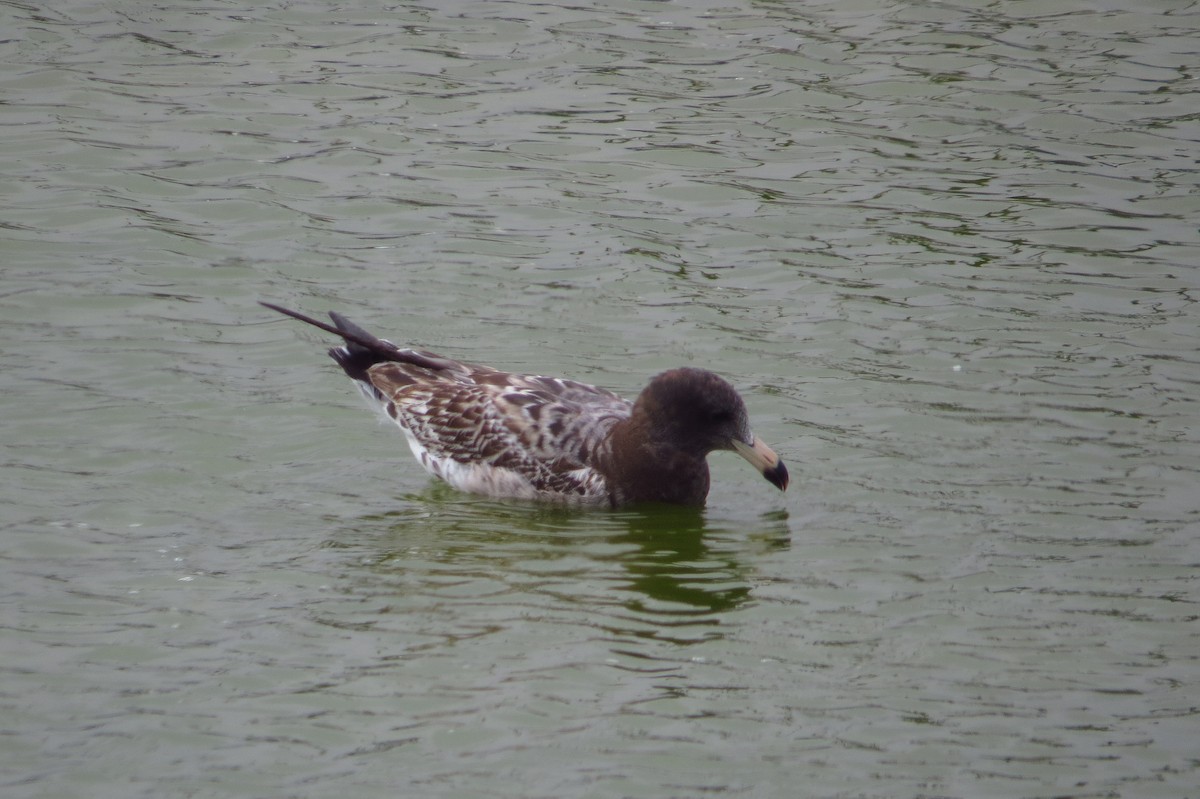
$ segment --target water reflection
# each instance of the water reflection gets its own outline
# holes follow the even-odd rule
[[[625,603],[628,610],[660,616],[665,621],[732,610],[746,601],[750,594],[750,586],[735,552],[715,550],[706,539],[708,529],[703,511],[689,508],[654,508],[622,514],[621,520],[627,529],[611,538],[614,543],[636,547],[623,553],[619,559],[629,575],[627,586],[634,594]]]
[[[515,619],[534,601],[550,616],[562,611],[561,622],[598,628],[621,643],[646,638],[688,644],[719,637],[723,617],[752,599],[753,576],[741,560],[750,541],[755,548],[785,549],[791,544],[786,511],[771,512],[747,523],[712,522],[704,510],[659,506],[612,512],[584,512],[553,507],[492,501],[466,496],[437,484],[426,490],[407,496],[404,508],[360,518],[361,530],[333,530],[331,546],[368,552],[359,562],[365,566],[366,575],[351,575],[352,591],[374,594],[424,592],[427,602],[476,602],[484,596],[494,611],[509,606]]]

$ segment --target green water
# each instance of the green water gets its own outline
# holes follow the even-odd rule
[[[6,797],[695,797],[1186,797],[1196,791],[1197,655],[1198,272],[1194,8],[1164,1],[1126,12],[1090,3],[707,3],[690,1],[561,6],[528,3],[192,5],[2,5],[0,281],[0,591],[0,784]],[[789,463],[793,487],[781,495],[732,455],[713,455],[714,489],[704,512],[583,513],[476,499],[430,483],[397,434],[375,422],[325,353],[326,337],[258,307],[260,298],[315,313],[337,309],[381,335],[479,363],[584,379],[632,396],[657,370],[695,364],[724,374],[745,394],[756,432]]]

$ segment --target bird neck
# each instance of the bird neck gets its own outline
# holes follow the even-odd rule
[[[655,438],[652,429],[635,415],[615,425],[610,439],[611,448],[603,468],[611,490],[620,493],[613,498],[617,504],[632,502],[661,502],[681,505],[702,506],[708,494],[710,479],[705,454],[685,451],[659,438]]]

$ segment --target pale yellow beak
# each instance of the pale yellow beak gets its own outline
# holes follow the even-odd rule
[[[782,491],[786,490],[789,480],[788,471],[775,452],[760,439],[754,436],[750,445],[736,439],[731,441],[734,451],[746,460],[759,471],[770,482]]]

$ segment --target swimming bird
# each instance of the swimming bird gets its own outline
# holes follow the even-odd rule
[[[373,407],[401,427],[413,454],[427,472],[458,489],[497,498],[518,498],[615,507],[646,501],[703,507],[711,485],[706,455],[715,450],[733,450],[782,491],[790,479],[786,467],[773,450],[751,433],[745,403],[731,384],[711,371],[689,367],[673,369],[655,376],[632,403],[605,389],[572,380],[535,375],[520,375],[449,359],[427,351],[403,348],[371,334],[334,311],[329,314],[333,325],[265,301],[261,305],[343,338],[345,343],[328,351]]]

